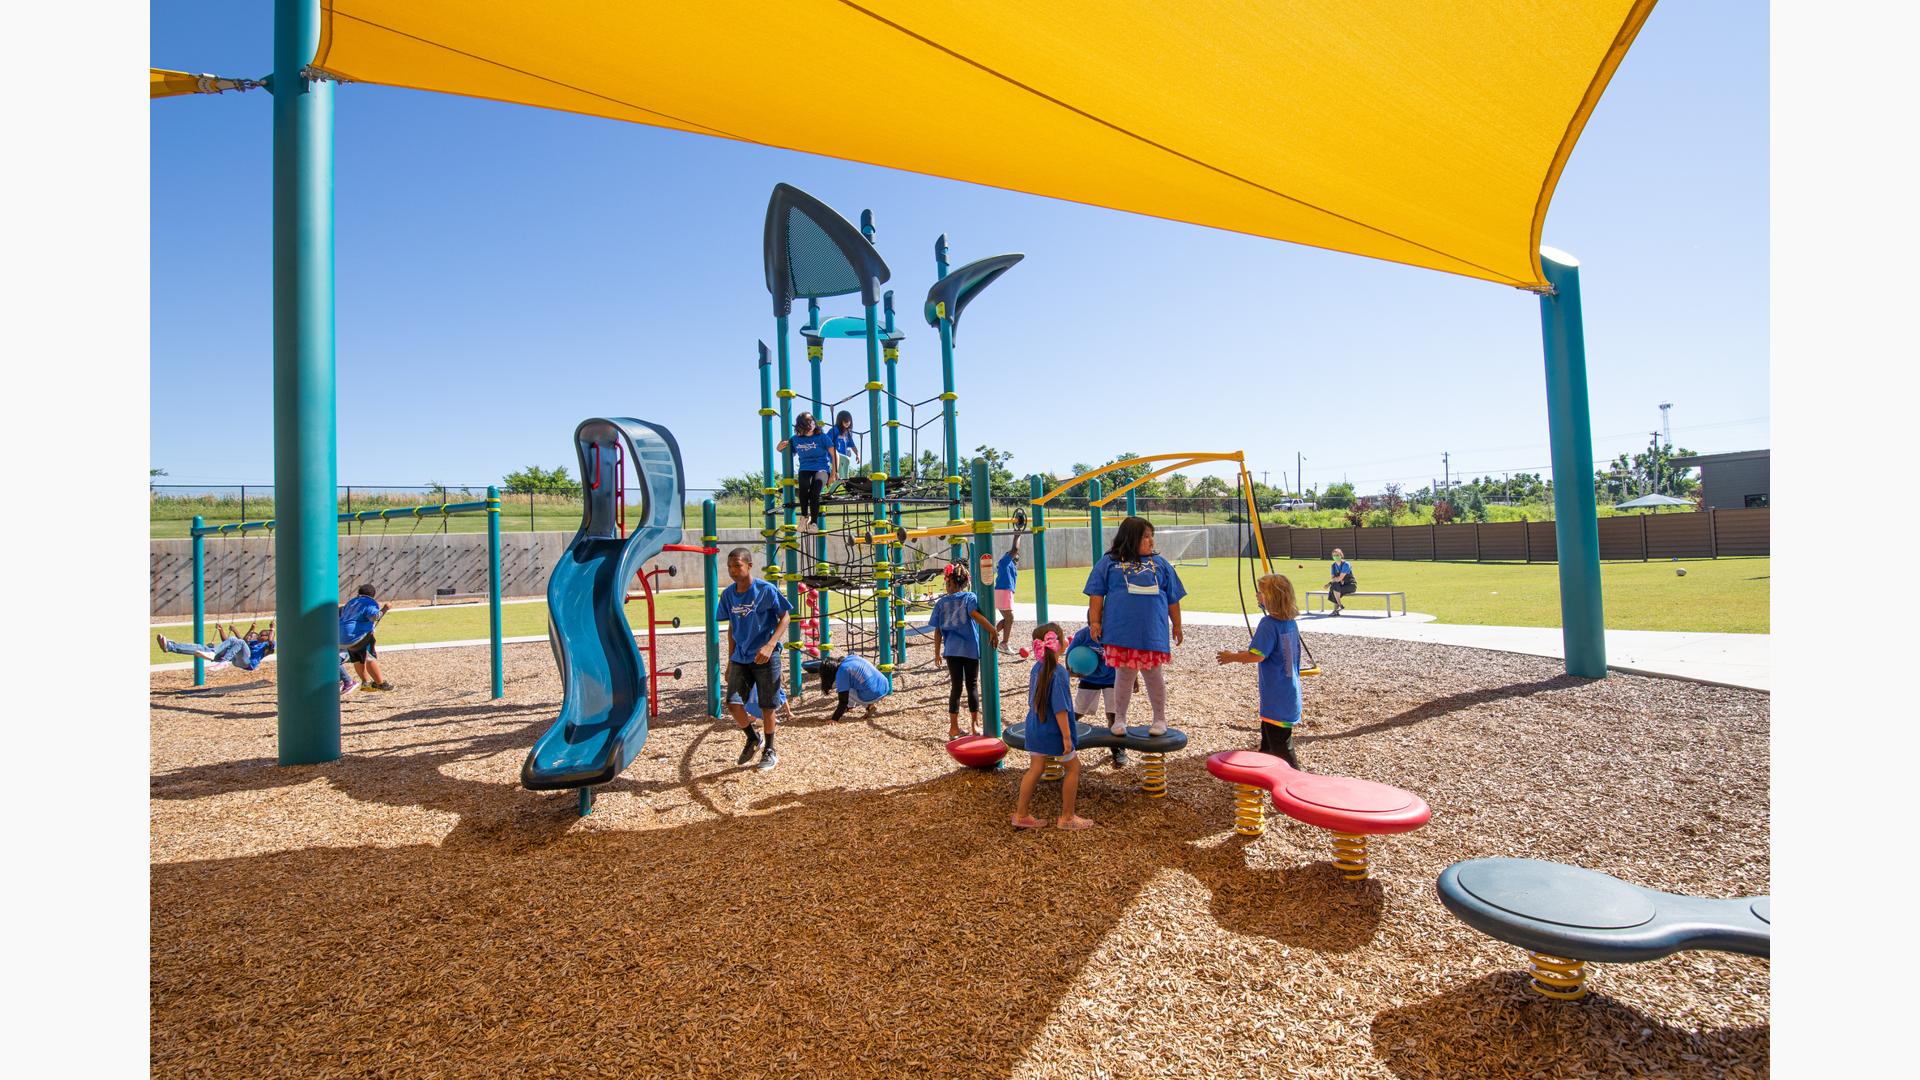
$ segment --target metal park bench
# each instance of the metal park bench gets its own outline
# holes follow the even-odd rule
[[[1343,600],[1350,600],[1356,597],[1376,597],[1385,599],[1388,618],[1393,616],[1392,605],[1394,597],[1399,597],[1401,605],[1401,615],[1405,616],[1407,612],[1405,593],[1401,591],[1358,591],[1344,595]],[[1309,612],[1324,610],[1328,592],[1324,590],[1307,591],[1306,596]],[[1316,608],[1314,604],[1314,597],[1320,598],[1321,606]]]

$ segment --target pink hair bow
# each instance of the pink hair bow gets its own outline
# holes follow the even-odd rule
[[[1037,655],[1043,655],[1048,649],[1058,654],[1061,650],[1061,642],[1056,632],[1048,631],[1044,637],[1034,639],[1035,643],[1035,651]]]

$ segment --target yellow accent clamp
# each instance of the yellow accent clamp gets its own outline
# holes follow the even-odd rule
[[[823,355],[823,346],[818,344],[811,344],[807,346],[807,355],[809,359],[820,359]]]
[[[765,417],[772,417],[778,415],[778,410],[768,407],[758,409],[758,415]]]
[[[957,401],[958,396],[956,392],[948,391],[942,393],[938,398],[942,401]]]
[[[870,381],[865,384],[865,389],[869,391],[879,391],[884,389],[884,383],[877,381]]]
[[[889,420],[885,422],[884,426],[892,428],[897,428],[902,426],[900,421],[896,420]]]
[[[944,478],[945,483],[956,484],[963,482],[963,477],[956,475],[951,475]],[[963,519],[954,518],[953,521],[957,522]]]
[[[995,530],[995,524],[990,520],[988,521],[976,521],[972,523],[972,532],[977,535],[992,534]]]
[[[779,486],[788,487],[792,487],[797,485],[797,479],[792,477],[783,477],[778,480]]]
[[[946,316],[946,305],[944,301],[936,302],[936,317],[944,319]]]
[[[785,399],[790,399],[796,396],[795,391],[789,388],[782,388],[777,391],[776,396]]]
[[[869,481],[883,482],[889,478],[888,474],[884,472],[875,472],[868,475]]]

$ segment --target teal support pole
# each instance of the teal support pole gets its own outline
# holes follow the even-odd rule
[[[801,635],[798,591],[799,571],[798,567],[799,541],[797,523],[797,483],[794,467],[795,455],[790,445],[782,454],[780,486],[785,489],[781,500],[785,507],[778,547],[786,553],[784,579],[786,597],[794,614],[788,621],[787,661],[790,697],[798,701],[803,691],[800,644]],[[789,347],[789,316],[777,316],[778,391],[781,441],[790,441],[794,435],[792,405],[793,396]],[[771,575],[779,575],[778,569],[770,565]]]
[[[808,357],[811,379],[810,389],[816,415],[822,425],[832,429],[835,421],[826,415],[828,408],[823,398],[822,367],[824,356],[824,340],[817,336],[820,324],[818,299],[808,299],[808,321],[803,334],[808,342]],[[820,655],[823,659],[830,653],[832,644],[830,590],[823,588],[816,590],[816,609],[815,616],[818,620],[818,642]],[[815,537],[814,557],[818,568],[824,573],[826,569],[828,550],[827,537],[823,528]]]
[[[194,515],[191,525],[191,534],[193,633],[195,643],[205,643],[205,560],[204,537],[201,532],[204,525],[203,516]],[[205,659],[196,655],[193,664],[195,686],[204,686],[206,678]]]
[[[972,461],[971,480],[973,521],[972,525],[975,553],[975,589],[981,611],[993,612],[993,530],[990,483],[988,464],[983,457]],[[1002,733],[998,668],[998,651],[989,640],[981,648],[983,731],[986,736],[998,738]]]
[[[1047,577],[1047,532],[1045,522],[1046,507],[1036,501],[1030,506],[1030,526],[1033,538],[1032,542],[1037,615],[1037,625],[1043,625],[1050,621]],[[1030,479],[1030,492],[1032,500],[1038,500],[1044,493],[1043,479],[1034,474]]]
[[[277,499],[276,570],[278,760],[283,766],[327,762],[340,758],[340,708],[337,679],[338,556],[334,304],[332,83],[308,80],[304,71],[316,52],[320,33],[319,0],[275,0],[273,99],[273,341],[274,475]]]
[[[1097,478],[1087,482],[1087,492],[1089,503],[1089,524],[1092,562],[1097,563],[1104,552],[1103,510],[1098,503],[1104,488]]]
[[[758,364],[762,445],[763,508],[764,568],[769,575],[777,572],[777,531],[775,525],[777,487],[773,459],[775,441],[773,435],[773,419],[778,413],[772,406],[772,362],[769,350],[763,342],[758,345]]]
[[[887,428],[888,454],[886,471],[890,477],[901,475],[899,456],[899,430],[897,385],[898,337],[896,330],[892,290],[883,294],[883,328],[885,336],[883,353],[887,401]],[[894,638],[893,655],[905,658],[906,609],[904,585],[902,579],[904,545],[895,544],[892,548],[892,575],[891,602],[894,618],[887,630]],[[902,527],[902,514],[899,503],[890,504],[888,518],[898,532]]]
[[[1128,491],[1126,495],[1126,508],[1127,516],[1132,517],[1138,516],[1137,503],[1137,489],[1133,489]]]
[[[719,628],[714,613],[717,608],[719,588],[719,574],[717,560],[717,509],[714,499],[705,499],[702,505],[702,526],[701,545],[708,550],[703,556],[703,582],[705,601],[705,646],[707,701],[707,712],[710,718],[720,718],[722,711],[719,654]]]
[[[892,686],[893,672],[893,650],[891,590],[893,577],[889,545],[881,540],[891,527],[887,514],[886,487],[887,473],[881,469],[884,448],[880,393],[884,384],[880,381],[880,347],[877,297],[875,303],[864,304],[871,456],[872,514],[867,530],[873,537],[873,548],[876,614],[875,631],[878,642],[879,668]]]
[[[487,490],[486,504],[489,560],[489,625],[491,652],[492,698],[498,700],[504,695],[502,580],[501,539],[501,501],[498,487],[490,485]]]
[[[941,397],[942,406],[948,494],[950,506],[949,524],[960,525],[960,478],[955,404],[956,400],[954,368],[954,331],[950,316],[942,303],[936,313],[941,348],[943,389]],[[937,279],[944,279],[948,272],[947,239],[943,233],[935,242],[935,254]],[[957,533],[950,544],[950,561],[960,563],[962,546]]]
[[[1602,679],[1607,672],[1596,506],[1592,488],[1593,462],[1586,365],[1577,260],[1563,252],[1543,246],[1540,261],[1552,293],[1540,297],[1546,373],[1548,412],[1555,495],[1555,521],[1565,663],[1569,675]]]

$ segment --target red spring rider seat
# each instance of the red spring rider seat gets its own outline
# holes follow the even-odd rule
[[[1367,836],[1406,832],[1426,824],[1432,813],[1423,799],[1402,789],[1358,778],[1312,774],[1293,769],[1278,757],[1250,751],[1230,751],[1213,754],[1206,763],[1210,774],[1236,785],[1235,832],[1253,837],[1264,833],[1264,801],[1259,792],[1270,791],[1276,808],[1294,819],[1333,832],[1334,862],[1348,880],[1362,880],[1369,876]]]
[[[964,766],[980,769],[990,769],[997,765],[1008,751],[1007,744],[1000,739],[981,735],[964,735],[946,742],[947,752],[955,761]]]

